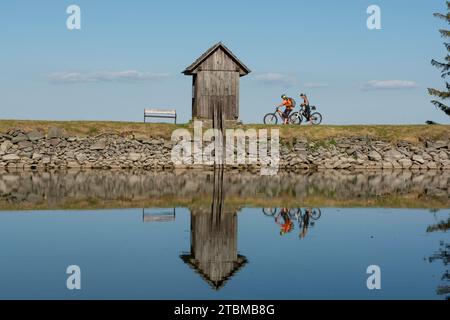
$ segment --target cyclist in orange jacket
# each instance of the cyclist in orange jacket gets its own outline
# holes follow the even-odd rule
[[[290,114],[295,107],[295,103],[293,99],[288,97],[284,94],[281,97],[283,101],[282,100],[282,104],[279,105],[279,107],[285,107],[285,111],[283,113],[284,124],[288,124]]]

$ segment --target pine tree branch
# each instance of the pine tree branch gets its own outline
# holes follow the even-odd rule
[[[450,91],[448,91],[446,92],[431,88],[428,88],[428,93],[433,96],[435,96],[445,100],[446,99],[450,98]],[[447,87],[448,89],[448,84]]]
[[[439,31],[441,35],[441,37],[445,38],[449,38],[450,36],[450,31],[443,29],[439,30]]]
[[[450,18],[450,14],[445,15],[440,13],[434,13],[433,16],[446,21],[449,22]]]
[[[442,103],[438,101],[434,100],[430,102],[434,105],[435,105],[435,107],[439,109],[445,113],[446,114],[450,116],[450,108]]]
[[[432,65],[439,69],[441,69],[442,72],[446,72],[450,70],[450,63],[442,63],[433,59],[431,62]]]

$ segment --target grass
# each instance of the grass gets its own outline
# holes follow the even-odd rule
[[[345,198],[347,199],[319,195],[309,196],[304,199],[300,199],[288,196],[283,196],[275,198],[265,197],[240,197],[232,196],[226,198],[224,210],[228,212],[233,211],[237,211],[241,208],[246,207],[256,208],[275,207],[286,207],[290,208],[305,207],[327,208],[325,207],[344,208],[387,208],[448,209],[450,206],[450,200],[445,197],[426,197],[413,193],[402,195],[395,195],[377,196],[362,198]],[[81,198],[66,198],[59,201],[53,201],[49,202],[45,199],[34,201],[11,202],[6,200],[0,200],[0,211],[35,210],[80,210],[134,208],[152,208],[186,207],[192,209],[210,210],[211,206],[211,195],[201,195],[192,197],[184,197],[170,196],[148,199],[150,198],[115,199],[107,200],[103,199]]]
[[[89,136],[96,136],[102,134],[109,133],[118,134],[124,136],[133,135],[141,135],[151,137],[157,137],[170,138],[173,130],[180,128],[188,128],[188,125],[163,124],[155,123],[150,124],[146,123],[109,121],[52,121],[30,120],[0,120],[0,133],[5,133],[11,129],[20,129],[26,132],[34,130],[38,130],[44,132],[48,132],[49,128],[56,127],[63,129],[68,136],[78,136],[82,137]]]
[[[280,130],[280,136],[283,141],[295,141],[296,138],[306,138],[311,141],[315,141],[330,140],[332,143],[336,138],[364,137],[391,142],[400,141],[407,141],[412,143],[416,143],[426,140],[446,140],[450,139],[450,125],[344,125],[340,126],[336,125],[324,125],[313,127],[307,125],[299,126],[269,126],[258,124],[248,124],[241,127],[245,130],[252,128],[255,129],[265,129],[276,128]],[[17,128],[25,131],[38,130],[45,132],[52,127],[58,127],[64,129],[67,135],[72,136],[96,136],[101,134],[110,133],[126,136],[131,135],[149,137],[170,139],[172,132],[176,129],[187,129],[192,131],[192,124],[168,124],[129,122],[99,121],[45,121],[23,120],[0,120],[0,133],[6,133],[8,130]]]

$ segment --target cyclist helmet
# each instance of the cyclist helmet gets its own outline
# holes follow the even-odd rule
[[[286,94],[282,94],[284,95],[281,95],[281,97],[283,100],[287,98]]]
[[[301,97],[305,96],[305,94],[303,93],[301,93],[300,96]]]

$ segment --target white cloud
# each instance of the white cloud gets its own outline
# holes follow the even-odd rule
[[[418,88],[419,86],[416,82],[412,81],[402,80],[373,80],[364,84],[363,89],[366,90],[390,90],[407,89],[411,89]]]
[[[254,79],[261,83],[269,85],[286,86],[293,86],[298,84],[298,82],[296,78],[290,75],[281,73],[263,73],[265,74],[260,74],[255,76]]]
[[[149,73],[141,72],[134,70],[127,70],[123,71],[102,71],[89,73],[73,72],[66,72],[54,73],[49,76],[49,81],[53,84],[70,84],[85,83],[108,82],[126,82],[149,81],[160,81],[165,79],[169,77],[169,74],[165,73]]]

